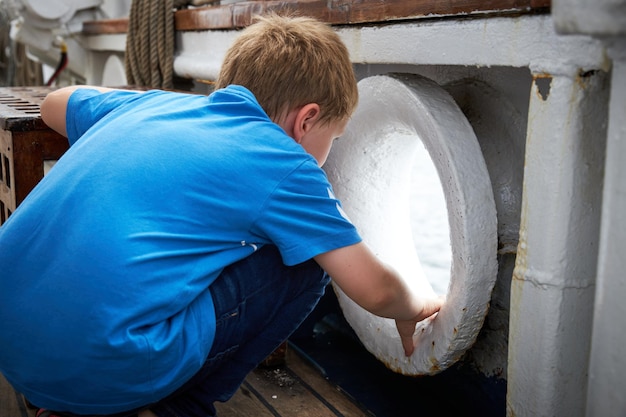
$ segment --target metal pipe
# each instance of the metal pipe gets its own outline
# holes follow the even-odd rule
[[[587,365],[591,336],[591,323],[599,234],[604,155],[605,133],[602,122],[605,118],[607,106],[607,74],[600,71],[585,72],[555,62],[551,73],[546,66],[534,69],[528,122],[520,236],[511,292],[507,410],[508,416],[557,416],[570,417],[583,416],[587,383]]]

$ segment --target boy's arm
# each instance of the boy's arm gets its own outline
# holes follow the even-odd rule
[[[318,263],[332,278],[345,294],[362,307],[375,315],[395,319],[406,355],[410,356],[414,350],[413,335],[417,323],[429,317],[438,311],[443,303],[443,298],[421,298],[411,292],[397,272],[392,268],[379,260],[363,242],[318,255],[314,258]]]
[[[103,92],[111,91],[115,89],[103,87],[89,86],[75,86],[65,87],[54,91],[48,94],[41,105],[40,113],[43,120],[49,127],[66,137],[67,137],[66,123],[66,116],[67,104],[70,96],[77,88],[88,88],[97,90]]]

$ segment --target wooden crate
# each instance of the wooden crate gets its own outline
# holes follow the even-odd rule
[[[44,166],[49,162],[58,160],[69,147],[67,139],[46,126],[40,118],[40,105],[47,93],[52,89],[48,87],[5,87],[0,89],[0,225],[4,223],[11,214],[35,186],[44,177]]]

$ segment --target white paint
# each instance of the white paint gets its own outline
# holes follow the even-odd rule
[[[99,84],[103,86],[123,86],[127,84],[126,74],[123,61],[116,54],[110,54],[107,58],[103,67],[102,68],[102,78]]]
[[[369,77],[359,83],[360,103],[344,135],[334,147],[325,166],[336,193],[365,240],[375,253],[398,270],[417,293],[433,295],[432,289],[423,273],[414,249],[409,222],[409,188],[420,184],[410,184],[410,172],[415,152],[421,141],[429,152],[440,177],[448,207],[453,261],[446,303],[435,319],[421,323],[416,332],[417,349],[411,358],[405,358],[393,321],[377,317],[363,310],[336,288],[344,315],[368,350],[395,371],[413,375],[434,374],[450,366],[472,345],[483,323],[496,277],[497,221],[490,180],[478,143],[471,127],[451,97],[434,82],[419,76],[403,77]]]
[[[586,398],[586,416],[620,417],[626,415],[626,398],[623,393],[626,371],[626,303],[626,284],[624,280],[626,261],[623,248],[626,241],[626,222],[623,217],[626,212],[625,162],[626,158],[626,3],[622,0],[553,0],[556,27],[563,33],[590,34],[599,37],[605,44],[612,62],[604,183],[602,198],[602,216],[600,232],[595,300],[593,308],[593,326]]]
[[[530,87],[533,79],[527,70],[498,67],[492,69],[462,68],[465,74],[456,76],[456,80],[444,84],[466,115],[479,141],[491,178],[498,219],[498,277],[494,286],[489,312],[478,339],[471,349],[471,366],[481,374],[507,380],[507,352],[511,278],[514,267],[519,233],[522,192],[527,115]]]
[[[605,129],[602,123],[607,111],[606,73],[598,72],[581,77],[577,71],[570,74],[551,77],[548,90],[545,84],[541,93],[536,79],[531,94],[528,123],[520,236],[511,292],[507,400],[509,416],[551,416],[576,417],[584,414],[587,383],[587,362],[589,355],[601,202],[601,189],[604,159]]]
[[[623,0],[552,0],[552,8],[556,29],[563,33],[585,34],[604,37],[611,36],[626,36],[626,2]]]
[[[73,77],[78,77],[79,82],[83,82],[85,74],[88,70],[88,52],[79,33],[82,29],[82,22],[95,19],[99,16],[98,7],[103,0],[13,0],[5,6],[19,17],[11,21],[11,38],[28,46],[28,53],[54,69],[60,60],[60,40],[64,40],[67,46],[68,64],[61,77],[65,83]]]
[[[548,67],[553,71],[568,73],[574,68],[589,69],[608,68],[610,64],[606,58],[605,50],[601,42],[585,36],[560,36],[555,32],[550,15],[534,15],[514,17],[493,17],[482,19],[429,19],[376,26],[354,26],[338,28],[338,33],[347,46],[353,62],[375,64],[500,66],[528,67],[539,73]],[[199,31],[179,32],[177,51],[174,64],[175,72],[181,76],[200,79],[214,79],[217,75],[227,49],[239,32],[232,30],[228,31]],[[561,68],[557,69],[554,64],[558,62]]]
[[[84,37],[85,45],[90,51],[108,51],[125,52],[126,40],[126,34],[107,34],[105,35],[92,35]]]
[[[232,30],[230,31],[205,31],[183,32],[177,33],[177,42],[176,55],[174,61],[174,69],[175,73],[183,77],[205,80],[215,80],[219,73],[225,54],[239,32]]]
[[[125,17],[129,16],[132,0],[103,0],[100,8],[104,15],[108,19],[113,19]]]
[[[556,34],[550,15],[528,16],[514,17],[494,17],[481,20],[455,20],[449,19],[420,21],[403,24],[344,29],[340,31],[344,40],[347,44],[354,62],[371,63],[395,63],[441,65],[458,65],[530,67],[538,71],[544,63],[551,63],[554,70],[555,56],[559,58],[558,62],[565,67],[574,66],[582,68],[597,68],[599,64],[605,61],[600,43],[584,36],[574,37],[561,37]]]
[[[610,107],[604,185],[597,289],[595,297],[593,329],[587,400],[587,416],[620,417],[626,415],[626,397],[623,392],[626,373],[626,283],[623,276],[626,269],[626,258],[624,254],[624,242],[626,242],[626,222],[624,216],[626,210],[626,37],[622,37],[609,49],[613,60]]]
[[[27,11],[31,13],[31,17],[34,23],[41,27],[50,27],[59,23],[64,23],[72,17],[76,9],[76,5],[71,3],[71,2],[59,0],[21,0]]]

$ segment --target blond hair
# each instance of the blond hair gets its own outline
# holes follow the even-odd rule
[[[317,103],[320,107],[320,121],[325,123],[346,119],[354,112],[358,99],[358,92],[354,73],[347,49],[337,34],[326,24],[311,18],[301,17],[288,17],[273,14],[257,17],[256,22],[242,31],[228,51],[225,58],[215,88],[222,88],[232,84],[240,85],[249,89],[272,120],[276,122],[289,111],[310,103]]]

